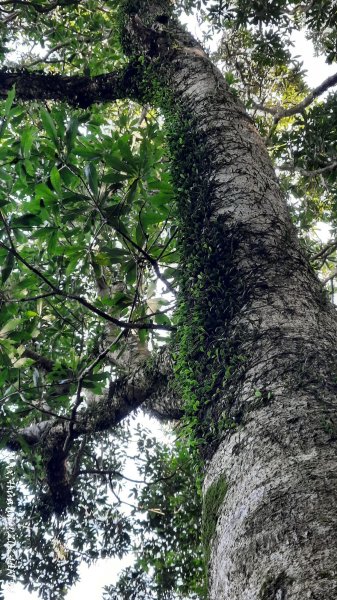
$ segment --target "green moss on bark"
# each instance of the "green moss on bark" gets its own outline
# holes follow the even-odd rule
[[[222,477],[221,477],[208,488],[203,500],[203,510],[202,533],[202,541],[204,549],[205,563],[206,579],[207,581],[207,575],[210,558],[210,549],[212,540],[215,534],[221,507],[225,498],[228,488],[226,480]]]

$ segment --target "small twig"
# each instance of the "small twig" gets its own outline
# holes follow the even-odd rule
[[[31,297],[27,297],[15,300],[16,299],[14,299],[10,301],[14,303],[21,302],[26,302],[33,301],[41,299],[52,296],[56,295],[55,294],[54,292],[48,292],[46,293]]]
[[[318,258],[326,259],[329,254],[333,252],[336,249],[337,245],[337,240],[335,241],[330,242],[324,246],[321,250],[311,257],[312,262],[313,261],[320,259]]]
[[[114,226],[115,230],[136,249],[143,255],[153,268],[157,276],[164,284],[170,292],[176,296],[177,292],[166,278],[160,271],[159,265],[156,259],[155,259],[145,250],[135,242],[126,234]]]
[[[155,480],[151,481],[142,480],[138,480],[127,477],[117,470],[101,469],[87,469],[83,470],[80,470],[78,474],[83,475],[89,474],[107,475],[112,476],[116,476],[131,482],[133,483],[137,483],[149,486],[154,485],[163,481],[166,481],[171,479],[175,476],[177,472],[172,473],[170,476],[159,478]]]
[[[42,408],[35,404],[25,399],[19,391],[16,392],[12,394],[19,394],[22,402],[33,409],[37,410],[42,413],[53,417],[57,419],[60,419],[66,421],[70,421],[72,420],[68,417],[60,415],[50,410],[43,408]]]

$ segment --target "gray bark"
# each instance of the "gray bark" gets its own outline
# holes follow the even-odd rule
[[[194,116],[189,125],[189,142],[186,138],[180,156],[193,154],[188,142],[204,143],[204,162],[195,154],[194,161],[200,168],[203,177],[195,176],[190,210],[182,227],[197,223],[197,205],[201,200],[208,203],[203,218],[200,243],[221,231],[222,242],[215,255],[218,263],[223,258],[223,289],[213,295],[213,303],[223,303],[222,327],[209,328],[208,335],[215,344],[225,337],[232,355],[244,357],[242,366],[228,379],[223,375],[221,386],[223,390],[216,403],[200,411],[200,418],[216,420],[223,410],[235,421],[236,427],[223,432],[221,442],[209,445],[204,485],[205,507],[211,512],[206,493],[221,479],[226,480],[227,492],[216,514],[204,514],[204,520],[217,519],[216,533],[210,541],[209,596],[211,600],[320,600],[337,597],[337,521],[335,500],[337,491],[336,428],[336,316],[299,246],[267,152],[249,117],[195,41],[176,27],[174,45],[164,37],[149,45],[149,14],[147,9],[146,29],[142,29],[142,17],[128,21],[128,35],[136,37],[151,62],[154,52],[161,62],[158,77],[163,87],[168,86],[180,114]],[[191,249],[182,267],[188,269],[196,249]],[[192,181],[188,166],[177,167]],[[192,272],[189,293],[193,295],[194,276]],[[223,373],[230,358],[229,351],[223,363]]]

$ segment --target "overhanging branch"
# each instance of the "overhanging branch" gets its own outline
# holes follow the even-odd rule
[[[329,89],[337,84],[337,73],[334,74],[323,81],[320,85],[315,88],[300,102],[294,106],[287,108],[283,108],[279,106],[267,106],[257,103],[253,103],[254,108],[270,114],[274,116],[274,122],[276,123],[283,118],[292,116],[296,114],[301,113],[318,97],[320,96]]]
[[[63,101],[81,108],[86,108],[95,103],[107,102],[125,98],[138,98],[138,68],[132,64],[128,64],[124,69],[114,72],[93,77],[81,76],[68,76],[38,72],[33,72],[23,69],[12,71],[5,69],[0,69],[0,98],[6,98],[8,93],[15,85],[16,97],[22,100],[50,100]]]

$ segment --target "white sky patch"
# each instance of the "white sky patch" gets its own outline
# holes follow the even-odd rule
[[[188,15],[181,15],[179,20],[182,24],[186,25],[191,34],[201,43],[203,43],[203,35],[207,32],[208,28],[207,24],[199,24],[197,18],[196,13]],[[215,52],[218,47],[222,37],[222,32],[220,31],[213,34],[212,38],[207,40],[204,45],[208,52]]]
[[[292,55],[299,55],[301,60],[303,61],[303,67],[306,71],[305,78],[310,87],[316,87],[322,83],[328,77],[335,74],[337,70],[337,65],[335,64],[330,65],[325,62],[323,56],[315,56],[313,44],[311,40],[306,39],[304,31],[293,31],[292,38],[294,42],[294,47],[292,50]]]
[[[315,238],[315,235],[318,240],[324,244],[328,242],[331,238],[331,228],[330,224],[324,222],[318,221],[316,225],[313,230],[313,234],[312,237]]]

